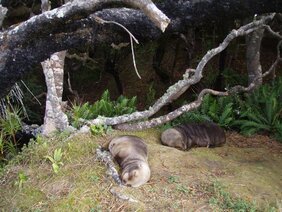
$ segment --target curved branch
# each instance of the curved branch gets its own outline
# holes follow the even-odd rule
[[[176,118],[186,112],[188,112],[199,107],[201,104],[205,95],[207,94],[211,94],[217,96],[227,96],[235,93],[242,92],[248,92],[254,89],[257,85],[260,80],[261,79],[265,77],[274,71],[278,63],[282,61],[282,59],[280,55],[280,48],[282,45],[282,40],[278,43],[277,48],[277,57],[275,61],[265,73],[261,75],[259,75],[246,87],[240,85],[230,88],[229,91],[224,92],[207,89],[202,90],[198,96],[197,100],[191,103],[185,105],[173,111],[166,115],[146,121],[140,122],[139,123],[123,124],[118,125],[114,128],[121,130],[130,130],[128,131],[137,130],[141,130],[149,128],[155,127],[168,122]]]
[[[272,36],[276,37],[274,38],[282,39],[282,35],[281,35],[277,32],[273,31],[271,27],[268,25],[264,25],[264,26]]]
[[[147,110],[141,112],[139,111],[133,113],[111,118],[107,117],[99,117],[95,119],[90,121],[81,119],[81,123],[82,122],[92,125],[103,124],[110,125],[114,125],[121,124],[127,122],[136,121],[141,119],[145,119],[150,117],[160,110],[161,108],[172,101],[177,98],[189,88],[190,86],[199,82],[203,76],[202,74],[205,66],[214,56],[218,54],[226,48],[232,40],[239,36],[243,36],[252,32],[262,27],[267,21],[272,20],[275,14],[271,14],[262,18],[261,20],[255,21],[241,27],[237,30],[233,30],[229,33],[221,44],[217,47],[207,52],[200,62],[195,70],[191,69],[187,69],[186,73],[183,76],[183,80],[181,80],[176,83],[168,88],[165,94],[156,101],[154,105]],[[193,76],[190,72],[194,72]]]
[[[217,91],[210,89],[205,89],[200,92],[200,93],[198,97],[195,101],[185,105],[163,116],[157,117],[159,118],[154,118],[150,120],[136,123],[126,124],[122,124],[115,126],[116,129],[123,130],[131,131],[134,130],[141,130],[149,128],[155,127],[168,122],[178,117],[184,113],[192,110],[198,108],[201,104],[205,95],[207,94],[211,94],[219,96],[227,96],[229,92],[223,92]]]
[[[131,7],[139,8],[141,10],[163,31],[171,20],[163,14],[150,0],[76,0],[72,2],[69,2],[58,8],[50,11],[47,11],[39,15],[35,16],[20,24],[19,25],[0,33],[0,76],[5,79],[0,83],[0,97],[3,97],[8,91],[12,84],[21,79],[24,74],[31,69],[31,66],[48,58],[53,53],[71,48],[78,45],[85,45],[89,40],[93,42],[94,33],[93,29],[87,28],[83,25],[75,23],[77,21],[87,17],[91,14],[97,11],[117,3]],[[58,36],[63,36],[67,40],[72,40],[72,42],[59,42],[59,38],[52,41],[53,45],[46,51],[46,46],[40,46],[41,43],[38,44],[38,40],[43,40],[43,42]],[[83,36],[76,40],[77,35],[75,35],[77,31],[89,31],[90,35]],[[39,54],[34,54],[35,50],[41,53]],[[68,29],[66,26],[71,26],[74,28]],[[68,36],[72,34],[75,37]],[[63,30],[68,32],[61,31]]]

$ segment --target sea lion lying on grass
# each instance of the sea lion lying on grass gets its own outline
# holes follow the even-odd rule
[[[177,149],[185,150],[189,149],[194,146],[205,147],[213,147],[220,146],[226,142],[225,131],[217,125],[209,122],[210,123],[201,123],[185,124],[179,125],[169,129],[165,130],[161,135],[161,140],[162,144],[172,147],[179,148]]]
[[[112,139],[109,144],[109,150],[117,162],[121,167],[122,170],[121,177],[123,184],[134,187],[137,187],[146,183],[150,178],[150,174],[151,174],[149,166],[147,160],[147,146],[143,140],[136,136],[125,135],[127,136],[119,136]]]

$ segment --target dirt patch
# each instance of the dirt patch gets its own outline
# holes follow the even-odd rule
[[[133,189],[129,188],[126,192],[136,198],[141,202],[146,205],[146,210],[199,210],[207,211],[212,210],[209,201],[212,195],[207,188],[215,182],[220,182],[235,198],[242,198],[251,202],[255,201],[258,207],[275,204],[282,199],[282,195],[280,191],[282,187],[281,175],[282,161],[282,154],[281,156],[282,145],[266,136],[261,136],[245,137],[233,132],[227,134],[227,142],[223,147],[217,148],[194,148],[188,151],[182,151],[161,145],[159,140],[160,132],[153,131],[134,133],[147,141],[149,149],[149,162],[152,172],[152,177],[148,184],[138,189]]]
[[[69,181],[65,180],[61,180],[54,182],[50,184],[47,184],[45,188],[43,188],[43,189],[49,198],[53,198],[54,197],[59,198],[65,196],[70,192],[72,185]]]
[[[255,147],[257,148],[262,147],[274,150],[274,151],[282,153],[282,144],[269,137],[264,135],[255,135],[248,137],[243,136],[235,132],[229,132],[227,133],[228,141],[228,145],[238,147],[240,148]]]

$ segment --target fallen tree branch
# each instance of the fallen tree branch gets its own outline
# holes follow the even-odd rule
[[[136,123],[122,124],[116,126],[115,128],[121,130],[130,130],[128,131],[137,130],[141,130],[149,128],[155,127],[168,122],[176,118],[186,112],[188,112],[199,107],[201,104],[205,95],[210,94],[217,96],[226,96],[237,93],[242,92],[248,92],[252,90],[256,87],[257,87],[260,80],[268,75],[274,71],[279,62],[281,62],[282,60],[280,53],[280,48],[282,45],[282,40],[278,43],[277,48],[277,57],[275,61],[266,72],[261,75],[257,75],[254,79],[252,83],[251,83],[246,87],[240,85],[232,87],[227,91],[225,92],[217,91],[210,89],[206,89],[202,90],[198,96],[197,100],[191,103],[185,105],[173,111],[166,115],[146,121]]]
[[[110,189],[111,194],[121,200],[125,201],[134,202],[138,202],[137,200],[122,193],[122,191],[117,191],[124,188],[118,173],[115,167],[115,165],[113,161],[113,158],[110,152],[109,151],[105,151],[100,147],[99,146],[96,150],[96,156],[98,160],[99,160],[106,165],[108,174],[111,176],[118,185],[118,186],[119,187],[115,186]]]
[[[216,55],[223,51],[228,46],[231,41],[237,37],[246,35],[254,31],[263,27],[265,23],[273,19],[275,14],[270,14],[272,15],[265,16],[260,20],[252,22],[248,24],[243,26],[236,30],[232,30],[226,37],[222,43],[217,47],[213,49],[208,51],[199,63],[196,69],[187,69],[185,74],[183,75],[183,79],[168,88],[165,94],[156,101],[153,106],[148,109],[144,111],[138,111],[131,114],[126,114],[121,116],[109,118],[110,117],[99,117],[93,120],[87,120],[81,119],[80,121],[87,124],[92,125],[97,125],[101,124],[110,125],[116,125],[148,118],[155,114],[157,112],[164,106],[168,104],[177,98],[183,93],[192,85],[196,84],[202,79],[203,75],[203,71],[206,64]]]
[[[132,198],[122,193],[117,191],[116,187],[114,187],[110,189],[110,192],[119,199],[125,201],[134,202],[132,203],[136,203],[139,201],[137,200]]]
[[[99,160],[104,163],[107,167],[109,173],[117,184],[120,186],[122,185],[122,183],[118,173],[116,169],[113,161],[112,156],[109,151],[103,151],[100,146],[96,149],[96,153],[98,160]]]

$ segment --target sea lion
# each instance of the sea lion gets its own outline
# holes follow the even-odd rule
[[[161,140],[162,144],[172,147],[179,148],[177,149],[185,150],[189,149],[194,146],[205,147],[213,147],[220,146],[226,142],[226,138],[225,133],[223,129],[217,125],[211,122],[204,123],[182,124],[166,130],[161,134]]]
[[[121,179],[124,184],[128,186],[137,187],[146,183],[150,178],[151,172],[147,160],[147,146],[143,140],[136,136],[127,135],[123,136],[119,136],[112,139],[109,144],[109,150],[114,158],[121,167],[122,170],[121,175]]]

